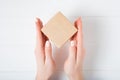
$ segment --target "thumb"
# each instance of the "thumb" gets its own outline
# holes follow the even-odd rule
[[[68,59],[73,62],[77,61],[76,60],[76,42],[75,41],[71,41],[71,44],[69,50],[69,58]]]
[[[51,43],[48,41],[46,41],[45,45],[45,49],[46,61],[50,61],[53,60],[52,57],[52,52]]]

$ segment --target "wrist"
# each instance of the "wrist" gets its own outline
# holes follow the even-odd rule
[[[40,77],[41,76],[36,76],[36,80],[48,80],[48,79]]]
[[[42,75],[40,76],[38,73],[36,76],[36,80],[48,80],[48,78]]]
[[[82,73],[77,73],[79,74],[76,74],[69,76],[69,80],[83,80],[83,76]]]

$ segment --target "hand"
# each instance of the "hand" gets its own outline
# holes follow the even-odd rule
[[[47,40],[47,36],[46,38],[45,36],[41,31],[42,26],[43,28],[42,21],[41,23],[40,19],[37,18],[36,21],[36,29],[37,35],[36,39],[37,37],[36,41],[37,39],[36,43],[35,54],[37,65],[37,73],[36,80],[48,80],[53,73],[54,73],[55,67],[55,63],[52,56],[52,50],[50,42]]]
[[[82,23],[80,18],[75,21],[75,26],[78,30],[78,32],[72,37],[71,42],[71,46],[69,48],[69,55],[64,65],[64,70],[66,74],[67,74],[69,79],[72,80],[83,80],[82,72],[82,68],[84,55],[83,41],[82,38],[83,40],[82,33]]]

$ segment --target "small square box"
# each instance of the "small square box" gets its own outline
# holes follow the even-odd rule
[[[59,11],[56,15],[51,18],[48,22],[41,30],[55,45],[59,48],[68,40],[77,32],[77,30],[72,23],[70,23],[68,19],[60,12]]]

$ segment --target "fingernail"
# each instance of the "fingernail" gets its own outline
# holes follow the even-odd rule
[[[46,47],[49,47],[50,46],[50,42],[48,41],[46,41]]]
[[[71,46],[75,46],[75,41],[71,41]]]

